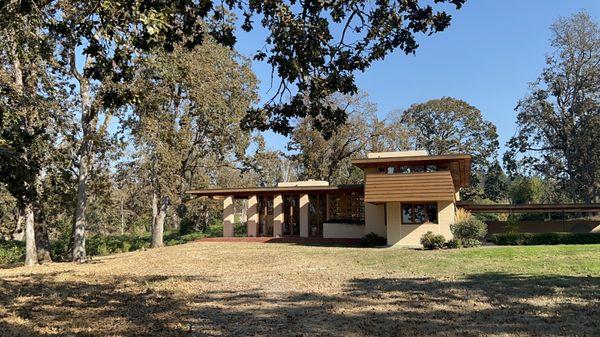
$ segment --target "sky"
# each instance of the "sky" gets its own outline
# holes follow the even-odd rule
[[[527,94],[528,84],[539,76],[544,66],[546,54],[550,52],[550,25],[561,16],[568,16],[585,9],[596,21],[600,18],[600,0],[468,0],[460,11],[449,11],[453,17],[451,25],[444,32],[425,37],[419,38],[420,46],[415,55],[406,55],[401,52],[395,52],[382,61],[376,63],[363,73],[357,73],[357,84],[361,90],[368,93],[372,102],[378,106],[378,115],[381,119],[394,110],[407,108],[412,104],[446,96],[462,99],[481,110],[485,119],[494,123],[498,130],[500,145],[500,157],[504,150],[505,143],[515,132],[516,113],[514,109],[518,101]],[[239,35],[236,47],[243,55],[249,56],[264,44],[264,33],[259,30]],[[266,98],[270,83],[271,68],[263,63],[253,62],[253,69],[261,82],[259,90],[262,98]],[[270,148],[284,151],[287,141],[285,137],[271,133],[265,133],[265,138]]]

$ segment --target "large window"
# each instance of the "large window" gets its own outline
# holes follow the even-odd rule
[[[402,224],[412,224],[433,223],[437,223],[438,220],[437,215],[438,214],[437,203],[433,202],[434,203],[402,203],[401,207],[402,213]]]
[[[377,173],[381,174],[410,173],[435,172],[441,169],[435,164],[431,164],[427,165],[415,165],[385,166],[381,166],[377,167]]]
[[[347,194],[331,194],[329,201],[329,215],[328,222],[347,223],[364,223],[364,198],[362,194],[358,193],[351,193]]]

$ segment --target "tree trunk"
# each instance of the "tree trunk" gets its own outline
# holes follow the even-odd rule
[[[87,199],[88,199],[87,188],[90,171],[92,151],[92,141],[93,131],[96,127],[96,119],[92,110],[90,92],[89,81],[79,73],[76,67],[75,56],[75,50],[72,50],[70,69],[73,75],[77,80],[79,84],[81,103],[81,110],[82,114],[81,118],[82,134],[81,146],[78,152],[79,165],[78,176],[78,184],[73,234],[73,250],[72,258],[74,262],[82,262],[86,260],[85,238]],[[90,61],[89,57],[85,62],[87,66]]]
[[[86,260],[85,239],[86,218],[87,200],[87,183],[89,167],[88,168],[87,156],[80,156],[78,183],[74,226],[73,239],[73,262],[82,262]]]
[[[35,235],[34,212],[32,203],[28,203],[25,207],[25,214],[24,212],[25,220],[25,226],[26,250],[25,265],[29,266],[38,264],[38,260],[36,248]]]
[[[164,224],[168,207],[168,199],[166,196],[161,198],[160,197],[156,190],[153,194],[152,204],[153,212],[152,237],[151,248],[163,247],[163,240]],[[158,203],[160,198],[161,202],[160,209]]]
[[[40,211],[38,220],[35,223],[35,238],[37,254],[38,262],[45,263],[52,262],[51,253],[51,249],[45,217],[43,211]]]
[[[23,211],[19,208],[18,207],[16,215],[15,213],[16,221],[16,227],[14,231],[11,235],[11,240],[22,241],[25,239],[25,231],[23,227]]]

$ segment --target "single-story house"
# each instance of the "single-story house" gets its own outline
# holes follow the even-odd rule
[[[197,197],[208,197],[223,200],[223,236],[234,236],[234,199],[247,199],[247,235],[251,237],[265,236],[280,237],[291,236],[351,239],[361,238],[371,232],[386,238],[389,245],[400,245],[411,246],[418,245],[422,234],[428,231],[444,235],[449,240],[452,236],[449,226],[455,222],[456,203],[460,200],[459,190],[470,184],[471,166],[471,157],[465,154],[443,155],[429,155],[424,151],[369,153],[367,158],[352,160],[353,164],[364,171],[364,185],[331,186],[325,181],[302,181],[290,183],[281,183],[276,187],[236,188],[192,190],[187,193]]]

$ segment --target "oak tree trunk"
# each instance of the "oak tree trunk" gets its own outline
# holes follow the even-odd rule
[[[40,210],[38,219],[35,222],[35,238],[37,254],[38,262],[45,263],[52,262],[51,255],[51,249],[49,237],[46,223],[44,214],[42,210]]]
[[[25,234],[26,248],[25,265],[29,266],[38,264],[38,260],[36,246],[35,235],[34,212],[33,206],[30,202],[25,205],[25,210],[24,214],[25,220]]]
[[[23,210],[19,208],[18,208],[15,215],[16,221],[16,227],[12,234],[11,235],[11,240],[19,241],[23,241],[25,238],[25,231],[23,225],[23,221],[24,219],[23,214]]]
[[[161,247],[164,245],[163,240],[164,224],[168,207],[168,197],[165,196],[161,198],[158,192],[154,190],[153,194],[152,205],[153,212],[152,235],[152,240],[151,247],[154,248]],[[160,205],[158,204],[160,199]]]

